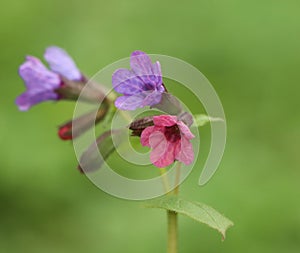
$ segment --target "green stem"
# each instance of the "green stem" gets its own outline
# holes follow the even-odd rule
[[[169,191],[170,187],[168,178],[166,174],[167,174],[167,170],[164,168],[160,168],[159,170],[161,175],[164,188],[166,195]]]
[[[177,195],[178,195],[179,192],[180,180],[181,164],[181,163],[178,162],[176,166],[176,172],[175,185],[174,194]]]
[[[167,212],[168,230],[168,240],[167,253],[176,253],[178,252],[177,248],[178,240],[178,216],[176,212],[168,210]],[[173,191],[169,193],[171,194],[178,195],[179,189],[180,171],[181,163],[178,162],[176,166],[176,172],[175,185],[177,185]],[[165,168],[161,169],[160,170],[165,188],[166,192],[168,192],[170,188],[168,179],[166,176],[166,172]]]
[[[178,234],[177,236],[178,226],[177,221],[178,221],[177,217],[177,213],[173,211],[168,210],[167,212],[168,226],[168,240],[167,253],[177,253],[177,240]]]

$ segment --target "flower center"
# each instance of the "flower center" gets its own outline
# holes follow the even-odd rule
[[[165,126],[165,130],[164,134],[166,138],[169,142],[175,142],[181,139],[181,135],[179,127],[176,125],[172,125],[174,126],[166,127]]]

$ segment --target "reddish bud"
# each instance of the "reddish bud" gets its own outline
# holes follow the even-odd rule
[[[79,136],[85,132],[99,122],[104,119],[109,109],[109,105],[107,103],[103,103],[97,111],[93,111],[83,115],[68,122],[59,127],[58,133],[59,137],[63,140],[71,140]]]
[[[72,138],[72,122],[70,122],[66,124],[59,128],[58,134],[61,139],[64,140],[71,140]]]
[[[154,125],[153,121],[153,117],[151,116],[146,116],[148,117],[141,118],[134,121],[129,125],[129,129],[132,130],[131,136],[141,136],[142,131],[147,127],[150,126]]]

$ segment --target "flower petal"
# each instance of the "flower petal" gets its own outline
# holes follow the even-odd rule
[[[183,137],[177,144],[175,150],[175,159],[179,161],[184,163],[184,164],[188,165],[192,163],[194,159],[194,153],[192,145],[188,139]]]
[[[135,75],[139,77],[143,82],[145,87],[147,90],[161,88],[162,80],[162,76],[159,62],[152,64],[150,57],[145,53],[141,51],[134,51],[131,55],[130,61],[130,65]]]
[[[143,101],[145,97],[144,97],[142,93],[139,93],[139,94],[128,96],[122,96],[117,98],[115,102],[115,106],[119,109],[124,110],[134,110],[138,108],[143,107]]]
[[[131,95],[144,91],[144,85],[141,79],[140,79],[133,74],[130,70],[124,69],[118,69],[118,70],[114,72],[112,76],[112,80],[113,88],[114,88],[116,92],[126,95]]]
[[[174,155],[174,150],[175,146],[167,141],[163,133],[159,131],[156,131],[151,134],[149,139],[149,143],[152,149],[150,156],[150,159],[152,163],[156,166],[160,168],[165,167],[173,163],[175,158]]]
[[[152,64],[151,60],[149,56],[143,52],[139,51],[134,51],[131,56],[130,63],[132,70],[123,69],[119,69],[113,73],[112,80],[113,88],[119,93],[123,94],[125,97],[117,99],[115,104],[119,109],[128,110],[133,110],[140,107],[147,106],[153,106],[161,102],[162,98],[162,94],[165,90],[162,81],[161,70],[159,62]]]
[[[147,146],[150,147],[149,140],[151,134],[156,131],[161,131],[162,133],[163,129],[162,127],[152,126],[148,126],[150,127],[145,128],[142,133],[141,136],[141,140],[140,138],[141,143],[143,146]]]
[[[117,98],[115,102],[115,106],[120,109],[125,110],[133,110],[147,106],[152,106],[158,103],[161,99],[161,93],[160,93],[156,91],[142,91],[144,92],[137,93],[133,95],[125,95]]]
[[[141,51],[135,51],[131,54],[130,61],[130,65],[132,69],[136,74],[141,75],[154,75],[152,63],[150,57],[145,53]]]
[[[155,91],[151,92],[144,92],[142,93],[146,96],[145,97],[143,101],[143,106],[153,106],[159,103],[160,103],[160,102],[162,98],[162,94],[158,91]]]
[[[153,121],[156,126],[172,126],[176,124],[177,124],[177,118],[176,116],[166,115],[158,115],[160,116],[155,116],[153,117]]]
[[[186,125],[181,121],[180,120],[177,124],[182,134],[188,139],[189,139],[189,140],[194,138],[195,137],[192,133],[187,125]]]
[[[32,56],[27,56],[26,59],[25,63],[22,64],[19,68],[19,74],[24,81],[26,86],[28,90],[32,90],[32,89],[41,91],[44,90],[52,90],[58,88],[60,85],[61,81],[58,75],[57,74],[50,71],[46,68],[40,60]]]
[[[54,46],[52,46],[47,48],[45,52],[44,57],[49,64],[51,69],[52,70],[57,73],[65,77],[70,80],[75,81],[80,81],[82,78],[82,74],[81,74],[72,58],[70,57],[66,51],[61,48]]]
[[[162,76],[161,67],[159,61],[156,62],[152,65],[153,73],[156,79],[155,78],[156,85],[157,83],[157,88],[163,92],[165,91],[165,89],[162,85]]]
[[[26,111],[31,108],[30,107],[43,101],[52,100],[56,100],[58,99],[58,95],[55,93],[51,91],[46,91],[40,91],[35,93],[29,92],[25,92],[16,98],[16,103],[20,111]]]
[[[150,147],[149,140],[150,135],[153,133],[155,127],[154,126],[150,126],[150,127],[145,128],[142,132],[140,140],[142,145],[145,146],[146,146]]]

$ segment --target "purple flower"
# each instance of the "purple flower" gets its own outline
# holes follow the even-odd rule
[[[19,73],[25,83],[27,90],[23,93],[16,99],[16,103],[21,111],[26,111],[32,106],[43,101],[50,100],[58,100],[58,95],[53,91],[60,86],[61,82],[59,75],[47,69],[40,60],[32,56],[27,56],[25,63],[22,64],[19,69]]]
[[[119,69],[115,71],[112,77],[112,81],[113,87],[117,92],[123,94],[123,96],[117,98],[115,102],[116,107],[123,110],[134,110],[146,106],[152,106],[160,103],[162,98],[162,94],[165,90],[162,80],[162,75],[159,61],[152,63],[150,57],[146,53],[139,51],[134,51],[131,55],[130,62],[131,70],[125,69]]]
[[[27,90],[23,93],[16,99],[16,103],[20,111],[27,111],[30,107],[41,102],[51,100],[58,100],[61,96],[55,91],[63,85],[63,81],[61,75],[67,79],[76,81],[81,79],[81,75],[75,64],[68,54],[64,50],[57,47],[50,47],[46,49],[45,56],[46,60],[49,64],[51,70],[48,70],[42,62],[38,59],[32,56],[27,56],[25,63],[22,64],[19,69],[19,74],[24,81]]]

